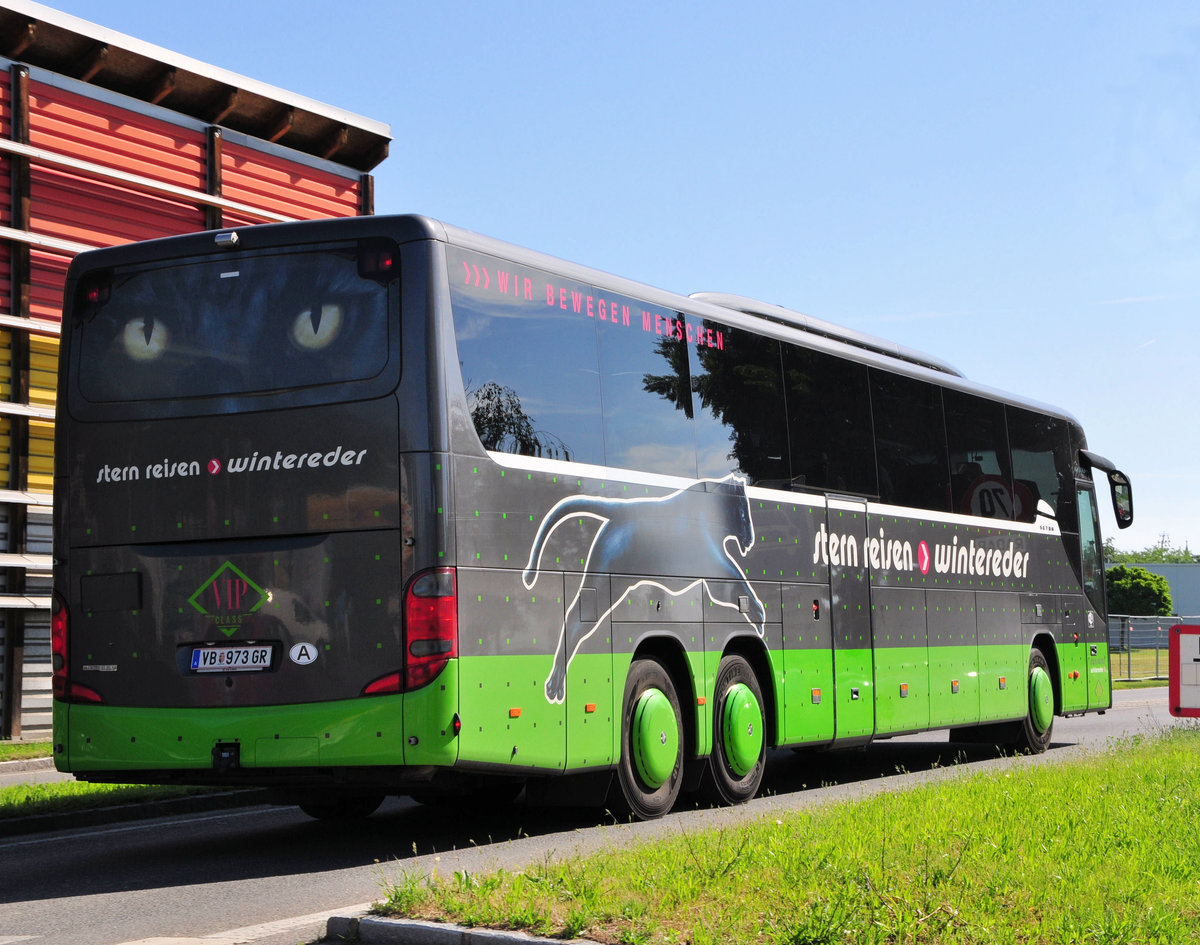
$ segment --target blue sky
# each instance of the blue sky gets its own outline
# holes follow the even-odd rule
[[[391,125],[391,156],[376,169],[376,212],[417,212],[675,291],[718,290],[753,296],[936,354],[980,382],[1065,407],[1083,422],[1091,448],[1117,462],[1134,480],[1137,522],[1120,534],[1105,502],[1101,527],[1124,549],[1170,540],[1200,553],[1200,327],[1200,5],[1188,2],[933,3],[409,3],[368,0],[342,4],[273,0],[211,5],[187,15],[160,0],[58,0],[49,6],[177,52]]]

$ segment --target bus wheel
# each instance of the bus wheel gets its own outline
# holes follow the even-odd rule
[[[356,794],[328,793],[309,798],[299,804],[300,810],[314,819],[344,821],[365,819],[375,812],[385,799],[382,794]]]
[[[609,799],[615,815],[629,815],[645,821],[669,812],[678,795],[682,781],[684,736],[681,710],[675,687],[666,669],[655,658],[637,659],[630,667],[624,691],[621,733],[622,740],[618,774],[619,793]]]
[[[753,669],[742,656],[730,655],[722,659],[717,672],[713,713],[713,747],[705,774],[702,790],[711,801],[724,804],[740,804],[752,799],[758,791],[764,772],[766,742],[761,689]]]
[[[1037,754],[1045,752],[1051,741],[1054,717],[1054,688],[1047,661],[1041,650],[1033,648],[1030,655],[1028,678],[1028,711],[1019,726],[1012,746],[1016,751]]]

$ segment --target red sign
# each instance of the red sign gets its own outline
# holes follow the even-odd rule
[[[1200,625],[1174,625],[1169,632],[1169,706],[1171,714],[1178,717],[1200,717]]]

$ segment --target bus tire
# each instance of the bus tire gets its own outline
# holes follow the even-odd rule
[[[761,687],[751,666],[741,655],[727,655],[721,660],[716,679],[713,712],[713,743],[701,790],[711,802],[728,805],[741,804],[753,798],[759,789],[765,768],[766,748],[766,734]]]
[[[1016,726],[1015,737],[1010,747],[1020,753],[1039,754],[1046,751],[1051,742],[1054,717],[1054,689],[1048,662],[1041,650],[1035,647],[1031,650],[1027,680],[1028,708],[1024,719]]]
[[[621,749],[617,772],[617,788],[610,798],[610,807],[614,815],[622,819],[629,816],[642,820],[654,819],[669,812],[679,793],[683,776],[684,734],[681,708],[674,683],[665,667],[654,658],[643,658],[633,661],[625,682],[621,723]]]
[[[348,821],[365,819],[375,812],[385,799],[383,794],[374,794],[326,793],[307,799],[298,805],[301,811],[313,818],[319,820]]]

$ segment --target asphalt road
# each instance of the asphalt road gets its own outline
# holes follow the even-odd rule
[[[293,808],[254,807],[0,840],[0,945],[15,943],[94,945],[294,945],[319,939],[328,916],[355,914],[380,895],[380,882],[406,870],[450,872],[507,868],[696,827],[715,825],[911,785],[922,781],[957,776],[963,764],[973,771],[1005,766],[1065,762],[1112,739],[1153,732],[1180,723],[1166,711],[1166,689],[1120,691],[1107,715],[1057,721],[1051,750],[1036,758],[998,759],[990,748],[948,743],[945,731],[882,741],[865,751],[772,754],[761,797],[739,808],[685,810],[649,824],[613,825],[593,810],[513,808],[500,812],[431,809],[406,800],[391,800],[369,820],[352,825],[317,823]]]

